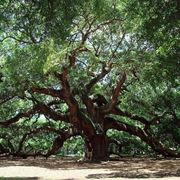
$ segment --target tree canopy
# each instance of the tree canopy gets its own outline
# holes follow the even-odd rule
[[[27,157],[33,155],[49,156],[57,152],[70,137],[81,136],[86,146],[85,156],[94,160],[106,159],[110,153],[110,145],[114,144],[121,151],[124,146],[129,153],[128,148],[138,148],[144,153],[152,150],[166,157],[170,156],[179,157],[180,121],[179,104],[180,100],[179,83],[179,24],[179,2],[174,0],[147,1],[135,0],[131,1],[107,0],[66,1],[34,0],[5,0],[0,2],[0,68],[0,123],[1,127],[0,138],[0,154]]]

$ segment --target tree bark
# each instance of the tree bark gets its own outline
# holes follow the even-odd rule
[[[96,134],[90,138],[88,143],[89,143],[88,145],[86,141],[85,144],[86,142],[86,147],[89,152],[85,154],[85,156],[89,155],[87,154],[89,153],[91,154],[91,158],[88,157],[85,157],[92,161],[96,161],[107,160],[108,158],[108,144],[106,136],[103,134]]]
[[[105,130],[110,129],[116,129],[120,131],[124,131],[129,133],[130,134],[138,137],[143,141],[149,145],[154,151],[164,156],[165,157],[180,157],[180,153],[164,147],[162,143],[156,138],[148,134],[143,130],[141,128],[129,125],[125,123],[123,123],[119,121],[117,121],[112,118],[106,118],[106,120],[108,128]]]

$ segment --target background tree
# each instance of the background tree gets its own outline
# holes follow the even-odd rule
[[[109,155],[108,148],[110,144],[116,144],[121,151],[121,147],[133,143],[130,136],[136,136],[137,144],[142,143],[142,147],[146,147],[142,141],[158,153],[167,156],[179,157],[179,134],[178,85],[179,81],[177,74],[168,78],[167,74],[171,72],[172,68],[159,68],[163,61],[159,53],[159,49],[166,49],[164,45],[169,44],[169,40],[155,41],[156,36],[161,39],[161,35],[153,36],[160,24],[151,27],[156,27],[153,34],[146,36],[147,29],[141,25],[147,23],[151,13],[156,15],[156,11],[146,10],[149,6],[148,2],[141,5],[134,6],[136,10],[140,9],[150,13],[146,17],[127,12],[134,4],[108,0],[106,1],[72,1],[67,2],[63,1],[13,1],[3,1],[1,5],[2,14],[1,21],[2,28],[1,33],[1,81],[0,86],[1,110],[1,154],[25,157],[37,155],[49,156],[57,152],[68,138],[79,135],[83,138],[87,149],[85,156],[92,151],[92,160],[98,160],[107,159]],[[173,44],[168,51],[163,52],[163,57],[168,57],[169,52],[175,53]],[[39,146],[38,140],[41,140],[43,145]],[[149,8],[156,10],[155,5]],[[176,30],[176,23],[172,25]],[[170,125],[174,130],[169,130]],[[131,17],[135,18],[130,21]]]

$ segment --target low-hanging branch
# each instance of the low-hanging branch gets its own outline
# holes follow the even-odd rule
[[[52,88],[38,87],[32,87],[30,91],[34,93],[38,93],[52,96],[53,97],[57,97],[61,99],[63,99],[64,95],[63,97],[63,91],[61,90],[57,90]]]
[[[23,147],[23,145],[28,136],[32,135],[33,133],[33,136],[38,133],[44,131],[51,132],[55,132],[53,133],[59,134],[63,132],[60,130],[58,130],[52,127],[46,126],[42,126],[44,127],[40,127],[32,130],[24,134],[19,143],[19,144],[18,148],[16,152],[17,154],[21,152]]]
[[[130,125],[126,123],[118,121],[113,118],[109,117],[107,117],[105,118],[106,122],[106,130],[111,129],[115,129],[120,131],[124,131],[130,134],[138,137],[143,141],[149,145],[154,151],[160,154],[161,154],[166,157],[180,157],[180,153],[177,152],[170,149],[164,147],[162,143],[155,137],[153,137],[149,134],[148,134],[142,129],[138,127]]]
[[[17,114],[17,115],[12,118],[8,119],[9,120],[0,121],[0,125],[7,126],[11,125],[11,124],[15,123],[21,119],[22,118],[28,118],[32,117],[33,114],[35,114],[35,109],[33,108],[29,110],[28,110],[25,112],[21,112]]]
[[[62,120],[66,122],[69,122],[69,119],[68,115],[64,115],[58,112],[57,112],[51,108],[47,105],[39,102],[39,103],[34,105],[33,108],[30,109],[24,112],[21,112],[19,113],[15,116],[7,120],[1,121],[0,120],[0,125],[6,126],[6,127],[17,122],[21,119],[24,118],[30,118],[34,116],[32,115],[38,114],[42,114],[54,120],[58,121]]]
[[[73,131],[74,130],[70,131],[61,131],[61,133],[59,133],[59,134],[54,140],[51,147],[44,156],[47,158],[53,154],[55,154],[63,145],[65,141],[71,137],[79,135],[82,135],[77,131]]]
[[[37,128],[30,131],[24,134],[19,142],[17,150],[14,149],[14,147],[10,149],[12,150],[7,152],[3,149],[1,149],[5,151],[1,152],[4,154],[0,156],[8,156],[12,155],[14,157],[21,157],[26,158],[30,156],[34,156],[32,157],[38,156],[42,156],[47,158],[51,155],[57,152],[63,145],[66,140],[73,136],[81,135],[79,131],[75,131],[68,129],[56,129],[52,127],[46,126],[44,126]],[[50,132],[55,133],[58,135],[54,140],[51,147],[46,153],[42,153],[41,151],[38,151],[31,153],[23,151],[24,142],[26,141],[28,137],[33,136],[36,134],[40,133],[41,132]],[[12,147],[12,144],[11,145]]]
[[[151,115],[154,116],[153,118],[149,120],[144,117],[140,116],[136,114],[133,114],[127,111],[124,111],[117,107],[116,107],[112,109],[110,113],[111,114],[118,115],[129,118],[129,119],[138,121],[144,125],[145,125],[145,129],[148,129],[150,125],[159,124],[161,119],[165,117],[164,116],[168,113],[166,112],[164,112],[160,115]]]
[[[37,113],[42,114],[56,121],[60,121],[61,120],[65,122],[68,122],[69,124],[69,118],[67,114],[62,114],[54,110],[47,105],[42,103],[40,103],[34,106],[36,106]]]

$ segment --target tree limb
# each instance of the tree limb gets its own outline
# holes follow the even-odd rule
[[[125,72],[119,77],[119,81],[118,79],[116,86],[113,88],[112,93],[112,97],[110,103],[107,104],[107,105],[103,110],[104,113],[107,114],[116,106],[118,102],[118,98],[119,94],[121,91],[123,85],[126,79],[126,75]]]
[[[153,137],[145,132],[145,131],[138,127],[134,126],[125,123],[119,122],[121,121],[117,121],[113,118],[107,117],[105,118],[106,124],[106,130],[111,129],[115,129],[120,131],[124,131],[130,134],[138,137],[143,141],[147,143],[153,150],[161,154],[166,157],[180,157],[180,153],[174,151],[169,149],[165,148],[161,142],[159,142],[157,138]]]
[[[25,112],[21,112],[19,113],[14,117],[4,121],[0,121],[0,125],[7,126],[11,125],[11,124],[15,123],[21,119],[22,118],[28,118],[32,116],[35,112],[35,109],[33,108]]]
[[[101,73],[100,73],[88,83],[85,87],[86,93],[89,93],[93,86],[99,81],[103,78],[105,77],[105,75],[109,73],[111,69],[112,65],[112,63],[106,64],[107,63],[103,63],[102,66],[102,68]]]
[[[63,91],[62,90],[58,90],[51,88],[36,87],[32,87],[30,91],[34,93],[35,91],[35,93],[39,93],[52,96],[53,97],[57,97],[61,99],[64,99]]]

